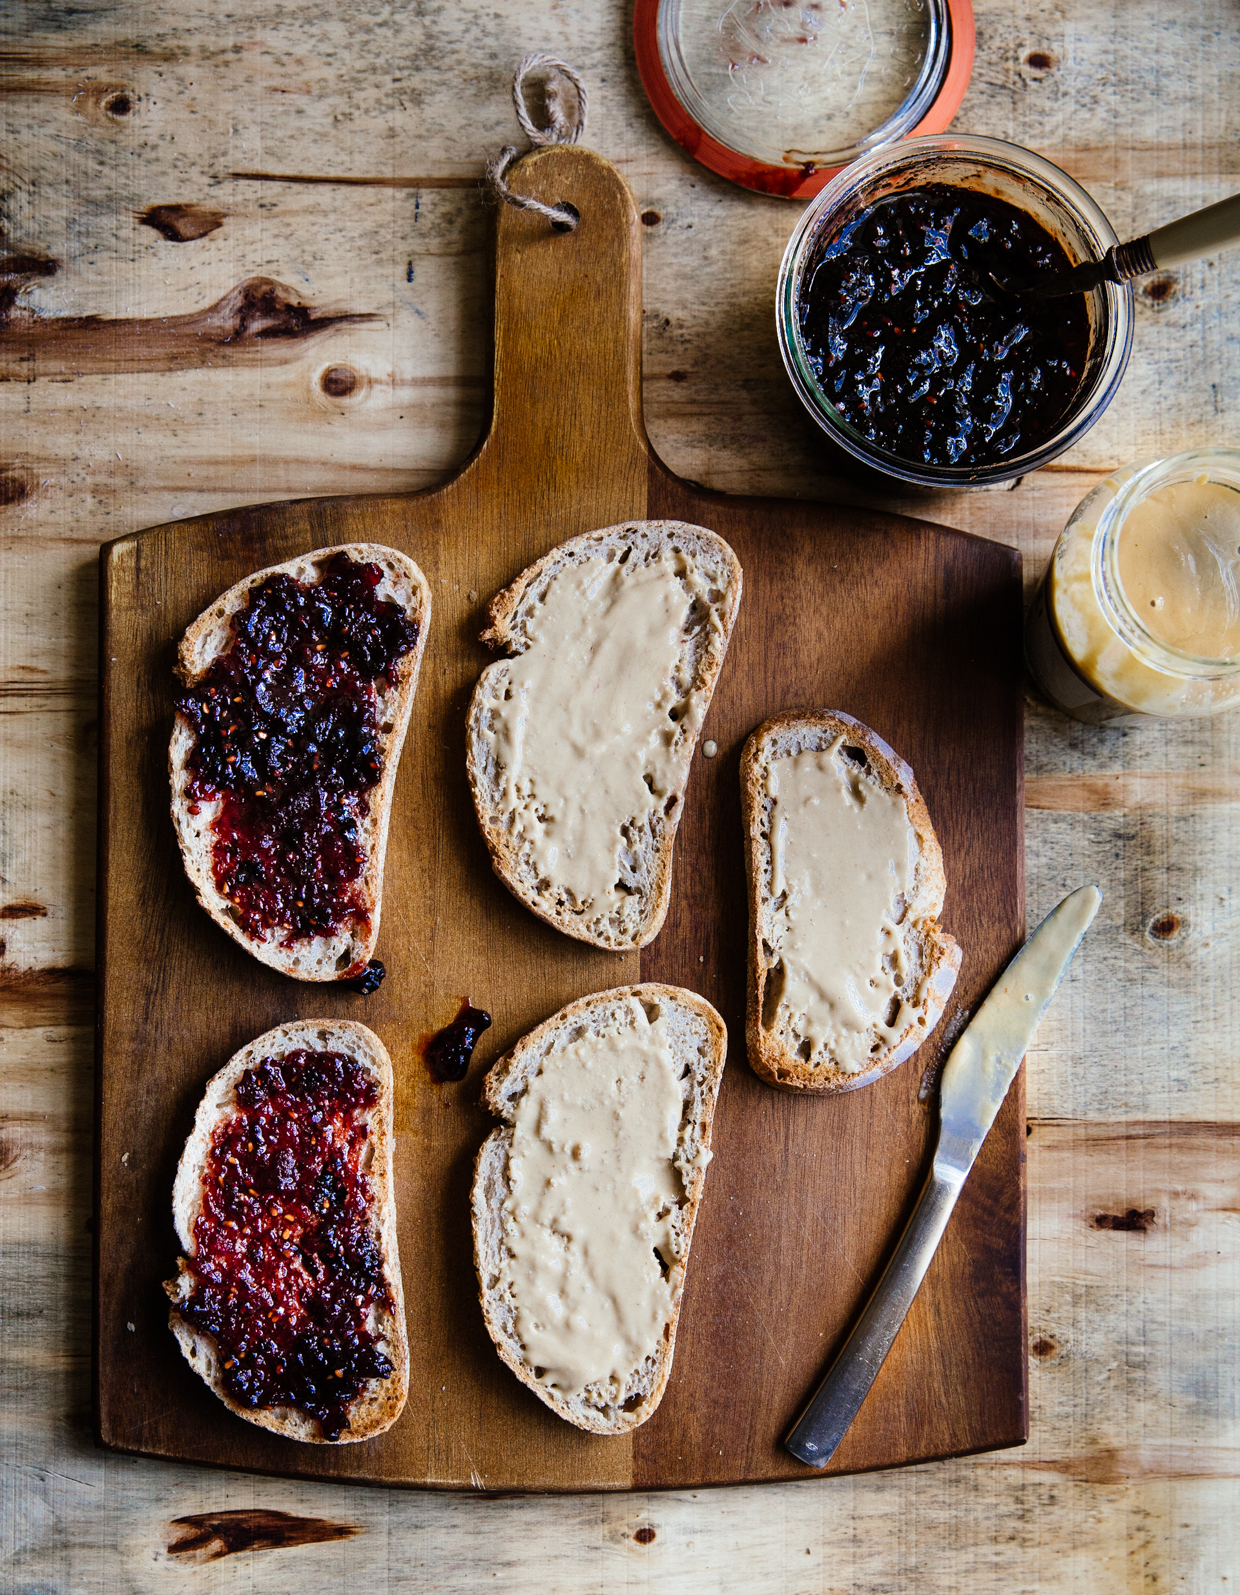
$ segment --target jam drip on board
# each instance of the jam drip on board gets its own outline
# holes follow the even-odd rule
[[[378,990],[386,976],[386,968],[383,962],[372,958],[359,974],[345,982],[349,987],[364,996],[369,996]]]
[[[381,567],[337,554],[316,584],[276,573],[250,592],[248,602],[230,619],[234,640],[176,705],[197,736],[188,760],[190,803],[221,801],[213,826],[212,871],[217,888],[231,904],[239,926],[255,940],[282,931],[285,945],[304,938],[336,934],[350,921],[365,925],[368,917],[356,888],[367,862],[362,837],[372,791],[383,773],[376,684],[396,685],[401,661],[417,642],[418,628],[398,605],[377,598]]]
[[[473,1008],[466,997],[455,1020],[435,1034],[426,1045],[425,1056],[432,1078],[439,1083],[453,1083],[464,1079],[468,1070],[474,1049],[480,1036],[493,1023],[490,1014],[482,1010]]]
[[[218,1347],[225,1390],[238,1404],[250,1408],[292,1406],[318,1420],[325,1438],[335,1441],[347,1426],[349,1406],[370,1379],[388,1376],[393,1370],[368,1322],[374,1310],[392,1307],[366,1173],[369,1130],[364,1114],[376,1104],[379,1089],[359,1062],[341,1054],[298,1049],[279,1059],[264,1058],[239,1079],[234,1114],[216,1130],[203,1177],[203,1205],[194,1227],[193,1293],[177,1310],[190,1325],[213,1338]]]
[[[997,284],[1030,282],[1074,266],[1061,244],[1028,213],[996,197],[943,184],[892,193],[862,210],[835,237],[826,237],[805,272],[797,311],[808,360],[824,392],[844,420],[873,445],[902,459],[946,468],[991,464],[1050,439],[1065,421],[1085,373],[1091,337],[1085,295],[1024,302]]]

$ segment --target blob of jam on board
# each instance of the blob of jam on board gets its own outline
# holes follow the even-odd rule
[[[1000,285],[1033,282],[1074,266],[1062,245],[1031,214],[997,197],[945,183],[891,193],[864,207],[838,231],[825,234],[805,270],[797,309],[806,355],[823,391],[847,424],[876,447],[901,459],[943,467],[991,464],[1053,437],[1069,415],[1083,378],[1090,347],[1090,319],[1083,294],[1028,303]]]
[[[360,973],[349,980],[346,985],[363,996],[369,996],[378,990],[386,976],[386,965],[378,959],[371,959]]]
[[[369,1382],[394,1372],[373,1324],[377,1310],[393,1308],[393,1290],[385,1270],[368,1169],[372,1154],[368,1116],[378,1100],[378,1086],[359,1061],[340,1053],[296,1049],[279,1058],[262,1058],[239,1077],[233,1111],[215,1130],[202,1174],[202,1201],[193,1229],[194,1255],[183,1261],[173,1297],[176,1315],[216,1344],[226,1395],[244,1408],[292,1407],[318,1421],[324,1440],[337,1440],[348,1427],[350,1405]]]
[[[453,1083],[465,1079],[474,1049],[480,1036],[492,1023],[491,1015],[483,1010],[473,1008],[467,997],[454,1020],[430,1038],[425,1047],[425,1058],[432,1077],[437,1083]]]
[[[282,932],[284,946],[370,921],[358,889],[367,862],[362,827],[370,812],[370,796],[383,774],[376,683],[395,684],[400,663],[417,643],[420,627],[398,605],[378,598],[381,569],[340,552],[314,584],[277,571],[255,588],[230,620],[234,641],[182,695],[176,706],[197,737],[188,759],[190,803],[220,802],[212,827],[212,875],[241,930],[257,941]]]

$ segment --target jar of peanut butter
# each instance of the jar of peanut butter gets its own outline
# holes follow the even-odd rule
[[[1215,714],[1240,703],[1240,450],[1204,449],[1123,468],[1096,487],[1077,507],[1061,535],[1029,614],[1025,636],[1026,661],[1033,678],[1053,704],[1080,721],[1096,724],[1139,724],[1149,716],[1178,718]]]

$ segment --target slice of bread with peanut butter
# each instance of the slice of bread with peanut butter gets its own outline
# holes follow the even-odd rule
[[[484,642],[510,655],[486,667],[474,690],[467,721],[467,769],[479,822],[498,877],[534,913],[570,936],[613,951],[646,946],[663,926],[670,894],[672,854],[692,755],[725,655],[741,596],[742,571],[730,546],[710,530],[674,521],[635,521],[578,536],[552,550],[491,601]]]
[[[845,713],[822,710],[780,714],[752,733],[741,756],[741,782],[749,897],[748,1050],[751,1065],[762,1078],[781,1089],[826,1093],[856,1089],[889,1072],[911,1055],[933,1031],[954,986],[962,956],[960,947],[936,922],[947,891],[941,850],[912,771],[876,733]]]
[[[478,1154],[472,1192],[474,1246],[484,1320],[503,1362],[559,1416],[593,1434],[618,1435],[645,1423],[659,1404],[670,1372],[688,1255],[708,1164],[713,1116],[726,1052],[726,1028],[713,1006],[689,990],[651,983],[600,992],[570,1004],[533,1031],[492,1067],[483,1100],[506,1123],[490,1135]]]

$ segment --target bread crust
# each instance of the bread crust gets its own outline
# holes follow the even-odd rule
[[[480,635],[484,643],[511,656],[523,651],[521,629],[527,609],[563,568],[593,557],[610,546],[654,551],[663,546],[681,546],[700,559],[711,561],[717,573],[719,600],[711,605],[719,621],[718,630],[696,663],[691,690],[699,701],[700,713],[681,720],[674,746],[685,752],[686,780],[697,739],[725,658],[742,593],[743,573],[734,552],[722,538],[705,528],[677,521],[629,521],[574,537],[552,549],[491,600],[488,606],[490,625]],[[636,928],[593,932],[571,907],[551,902],[528,877],[509,831],[504,827],[502,806],[492,792],[483,742],[489,686],[506,665],[502,660],[487,667],[475,687],[467,715],[467,771],[477,817],[496,875],[529,910],[563,933],[607,950],[628,951],[648,945],[660,932],[669,906],[674,843],[683,807],[683,786],[669,815],[659,809],[652,818],[653,842],[649,863],[651,880]]]
[[[483,1103],[507,1123],[487,1137],[477,1157],[471,1194],[475,1260],[483,1318],[501,1359],[559,1418],[598,1435],[625,1434],[648,1420],[661,1401],[671,1369],[689,1251],[704,1188],[714,1115],[727,1049],[726,1025],[713,1006],[694,992],[660,983],[645,983],[592,994],[567,1005],[527,1035],[493,1065],[484,1084]],[[602,1022],[630,997],[669,1016],[675,1056],[687,1066],[682,1086],[684,1105],[675,1161],[684,1191],[672,1270],[672,1310],[654,1354],[630,1376],[626,1389],[632,1393],[618,1405],[590,1398],[590,1386],[579,1396],[568,1396],[536,1379],[514,1331],[509,1300],[503,1293],[500,1260],[504,1248],[502,1206],[508,1192],[507,1169],[516,1105],[558,1039],[571,1039],[573,1032]]]
[[[341,1020],[300,1020],[274,1028],[240,1050],[207,1083],[178,1166],[173,1192],[173,1219],[182,1248],[191,1259],[195,1254],[194,1227],[202,1205],[202,1178],[216,1129],[236,1110],[235,1087],[244,1073],[262,1058],[280,1058],[299,1049],[341,1052],[363,1063],[378,1086],[378,1099],[368,1116],[373,1155],[367,1174],[371,1184],[376,1227],[393,1308],[376,1313],[380,1347],[394,1368],[391,1376],[370,1380],[351,1405],[348,1428],[334,1441],[323,1437],[316,1419],[293,1407],[247,1408],[236,1402],[225,1389],[215,1340],[190,1325],[176,1309],[192,1292],[192,1278],[184,1257],[178,1259],[178,1275],[163,1286],[173,1304],[168,1323],[188,1363],[230,1411],[247,1421],[296,1441],[328,1445],[357,1443],[383,1432],[397,1420],[405,1404],[408,1391],[409,1353],[397,1235],[392,1162],[394,1077],[389,1055],[379,1038],[361,1023]]]
[[[746,1037],[749,1061],[756,1074],[777,1089],[832,1095],[864,1087],[892,1071],[914,1053],[935,1029],[953,989],[962,961],[961,947],[936,922],[947,892],[941,849],[912,770],[876,732],[841,710],[788,711],[765,721],[749,737],[742,753],[740,774],[749,912]],[[761,1025],[768,969],[763,953],[763,930],[771,852],[762,832],[764,775],[773,758],[797,752],[824,750],[840,735],[862,749],[882,788],[901,791],[920,850],[912,894],[906,909],[910,936],[915,936],[923,957],[924,995],[920,1024],[916,1012],[895,1042],[863,1072],[857,1075],[821,1063],[815,1067],[788,1049],[777,1034]]]
[[[219,806],[213,802],[200,803],[194,815],[186,791],[190,776],[188,760],[197,738],[183,714],[177,713],[168,752],[172,816],[184,866],[200,904],[219,927],[261,962],[293,978],[309,981],[345,980],[360,974],[372,957],[380,929],[384,859],[396,772],[409,723],[431,618],[431,587],[417,564],[405,554],[379,544],[353,543],[322,548],[250,574],[223,594],[189,626],[179,646],[176,673],[192,687],[233,641],[231,617],[247,603],[249,592],[274,574],[287,574],[310,585],[318,581],[333,557],[344,552],[356,561],[377,563],[384,573],[379,596],[398,603],[418,626],[417,642],[399,663],[396,684],[376,683],[382,776],[369,797],[369,813],[361,827],[368,857],[357,891],[365,919],[330,936],[299,938],[284,948],[279,928],[263,939],[251,937],[234,919],[228,899],[216,887],[212,868],[213,822]]]

